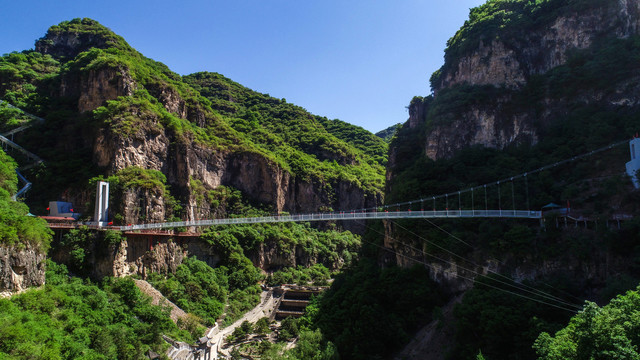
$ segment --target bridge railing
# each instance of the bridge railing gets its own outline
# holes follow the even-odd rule
[[[123,226],[119,229],[124,231],[137,230],[162,229],[165,228],[209,226],[231,224],[270,223],[283,222],[305,222],[316,221],[376,219],[426,218],[520,218],[539,219],[542,215],[540,211],[520,210],[437,210],[433,211],[403,211],[381,212],[367,212],[361,211],[307,214],[293,215],[278,215],[257,217],[216,219],[155,223]]]

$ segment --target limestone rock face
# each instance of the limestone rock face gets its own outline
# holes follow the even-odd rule
[[[80,95],[78,106],[78,111],[81,113],[94,110],[107,102],[105,101],[115,99],[119,96],[127,96],[133,94],[134,84],[133,80],[127,72],[123,69],[116,71],[113,69],[105,69],[98,71],[93,70],[89,72],[87,77],[81,82]]]
[[[9,295],[20,292],[31,287],[38,287],[44,285],[45,281],[45,264],[46,254],[28,246],[21,248],[0,246],[0,295]]]
[[[172,194],[187,195],[189,205],[188,220],[203,218],[209,215],[205,209],[197,209],[195,197],[190,188],[190,179],[197,179],[208,189],[215,189],[221,185],[230,186],[238,189],[255,201],[272,205],[278,211],[301,212],[313,212],[324,206],[338,210],[371,207],[380,201],[379,195],[370,194],[353,184],[346,181],[339,181],[333,193],[323,184],[294,177],[288,172],[262,155],[248,152],[217,151],[195,142],[189,144],[177,143],[171,134],[151,128],[142,130],[132,137],[121,136],[107,129],[101,130],[94,143],[94,160],[98,165],[109,168],[109,172],[114,173],[127,167],[134,166],[162,171],[171,187]],[[137,204],[134,194],[129,194],[125,204]],[[140,221],[127,215],[124,220],[134,224]],[[161,218],[165,212],[160,211],[156,217]],[[126,214],[134,214],[127,209]]]
[[[486,45],[481,41],[477,50],[467,56],[461,58],[455,66],[456,70],[446,74],[442,83],[441,88],[445,88],[464,83],[473,84],[482,84],[503,85],[509,87],[517,87],[525,82],[525,75],[514,50],[507,47],[507,45],[499,41],[493,41]]]
[[[104,37],[96,34],[75,32],[62,32],[58,33],[49,33],[44,37],[38,40],[35,45],[35,50],[40,53],[47,54],[57,57],[73,58],[80,53],[93,47],[102,48],[107,45],[107,39]]]
[[[501,149],[508,145],[526,143],[535,144],[537,140],[537,133],[533,123],[533,116],[527,112],[516,114],[505,115],[501,110],[500,103],[493,103],[491,107],[477,107],[465,112],[451,123],[446,126],[438,126],[426,135],[426,139],[424,151],[427,156],[432,159],[437,159],[450,157],[462,148],[475,145],[480,145],[491,148]]]
[[[531,75],[540,74],[565,63],[571,50],[588,48],[602,36],[614,36],[622,39],[639,33],[640,25],[640,3],[632,0],[614,0],[604,7],[599,7],[561,15],[553,20],[549,26],[542,26],[520,38],[514,39],[506,35],[490,41],[480,41],[474,51],[460,57],[457,61],[444,67],[440,83],[434,85],[434,92],[459,84],[490,85],[517,88],[526,83]]]
[[[504,149],[512,145],[535,144],[545,136],[545,131],[560,124],[577,109],[590,106],[607,109],[620,109],[621,113],[635,113],[640,102],[640,75],[634,66],[626,78],[608,83],[607,87],[591,85],[566,91],[555,91],[551,78],[563,71],[572,71],[572,67],[557,68],[566,64],[576,51],[584,50],[595,53],[610,41],[640,35],[640,2],[627,0],[611,0],[600,6],[562,13],[525,33],[498,32],[493,38],[485,38],[455,57],[446,58],[442,71],[434,77],[432,96],[414,98],[409,107],[409,118],[402,129],[403,136],[390,147],[387,175],[388,192],[393,193],[395,180],[406,174],[402,168],[417,154],[435,160],[452,158],[463,149],[476,145],[496,149]],[[595,256],[592,262],[582,262],[569,255],[543,261],[528,255],[515,259],[514,254],[501,254],[501,261],[494,260],[495,255],[477,248],[467,256],[473,263],[444,255],[440,261],[424,257],[424,244],[400,237],[400,231],[392,224],[385,224],[385,246],[396,251],[396,255],[387,255],[381,260],[409,267],[415,263],[408,259],[419,259],[428,263],[432,278],[454,292],[466,291],[474,284],[459,277],[471,279],[478,274],[488,274],[493,271],[505,273],[517,281],[533,280],[559,273],[567,273],[570,278],[604,285],[608,276],[625,269],[627,258],[610,256],[604,252]],[[405,241],[411,243],[413,249],[403,245]],[[401,141],[404,139],[414,140],[415,144]]]
[[[206,260],[206,256],[195,247],[193,252],[190,253],[171,239],[164,238],[159,240],[151,237],[140,236],[125,240],[116,245],[110,245],[109,249],[94,257],[92,261],[94,265],[90,275],[94,278],[99,279],[105,276],[122,277],[132,275],[138,275],[145,278],[152,272],[163,274],[174,273],[185,257],[189,255],[194,255]]]
[[[495,38],[479,40],[478,44],[457,57],[445,57],[445,64],[440,75],[432,84],[436,103],[439,96],[462,86],[487,87],[500,90],[495,97],[479,100],[453,113],[435,116],[428,117],[430,102],[412,102],[409,108],[410,116],[405,126],[425,133],[421,150],[428,157],[434,160],[451,157],[461,149],[476,145],[499,149],[515,144],[529,143],[534,144],[538,142],[540,126],[561,119],[576,100],[582,103],[605,102],[614,106],[633,106],[639,102],[640,94],[637,90],[637,76],[632,76],[613,93],[596,91],[584,92],[574,99],[563,99],[548,95],[541,102],[541,108],[529,108],[525,105],[513,106],[513,94],[524,89],[533,76],[544,74],[557,67],[566,64],[572,52],[588,48],[605,38],[626,38],[640,33],[640,2],[627,0],[608,1],[604,6],[563,13],[526,33],[499,33]],[[396,149],[391,148],[389,163],[392,174]]]

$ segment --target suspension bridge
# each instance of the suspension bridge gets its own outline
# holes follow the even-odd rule
[[[541,219],[542,211],[514,210],[439,210],[429,211],[399,211],[369,212],[361,211],[305,214],[291,215],[281,215],[258,217],[243,217],[187,221],[131,225],[116,227],[120,230],[125,231],[139,230],[162,229],[181,227],[195,227],[235,224],[273,223],[284,222],[305,222],[359,220],[427,218],[510,218]],[[95,223],[86,223],[91,226]]]
[[[413,200],[384,205],[376,207],[343,211],[302,214],[283,214],[264,216],[193,220],[189,221],[165,222],[116,226],[95,222],[73,222],[69,224],[48,223],[53,228],[65,228],[85,226],[99,230],[119,230],[125,232],[130,236],[148,236],[149,245],[152,249],[155,234],[165,231],[166,235],[173,236],[168,229],[177,228],[206,227],[218,225],[299,222],[388,220],[405,219],[432,219],[471,219],[475,218],[520,219],[542,220],[544,212],[530,209],[529,179],[531,175],[581,159],[629,143],[625,140],[598,149],[513,176],[489,183],[470,187],[439,195],[420,197]],[[455,258],[470,263],[464,266],[403,242],[397,242],[423,258],[416,258],[378,244],[370,244],[398,256],[436,270],[426,259],[431,258],[451,265],[457,269],[463,269],[468,272],[469,276],[457,273],[452,276],[471,282],[477,281],[476,276],[491,274],[499,278],[488,284],[486,280],[480,280],[483,285],[509,294],[568,311],[575,312],[581,309],[580,305],[570,303],[560,298],[526,285],[513,282],[510,278],[489,269],[482,273],[477,271],[481,266],[414,233],[410,229],[402,228],[426,243],[429,243]],[[5,148],[10,147],[20,152],[28,161],[20,170],[42,163],[42,159],[13,142],[13,135],[25,130],[37,121],[45,120],[25,113],[32,120],[15,129],[0,135],[0,140]],[[18,178],[26,185],[14,196],[14,199],[24,194],[31,185],[17,169]],[[431,224],[460,242],[469,245],[461,239],[432,223]],[[632,160],[635,154],[631,144]],[[197,234],[176,234],[192,236]],[[387,235],[378,231],[383,236]]]
[[[528,180],[531,175],[594,155],[628,143],[627,140],[618,142],[529,171],[493,182],[434,196],[422,197],[414,200],[385,205],[377,207],[334,212],[250,217],[240,217],[140,224],[112,227],[122,231],[151,230],[158,230],[182,227],[198,227],[219,225],[294,222],[340,221],[367,220],[413,219],[422,218],[426,219],[461,218],[465,219],[476,218],[533,219],[541,220],[543,216],[543,211],[530,209],[529,188]],[[519,191],[525,194],[516,194],[516,181],[520,181]],[[90,226],[96,226],[96,223],[86,223]],[[522,208],[518,209],[519,204]]]
[[[159,230],[186,227],[203,227],[220,225],[295,222],[408,219],[417,218],[431,219],[454,218],[494,218],[517,219],[542,219],[543,211],[530,209],[529,176],[569,163],[629,143],[625,140],[579,155],[500,180],[439,195],[423,197],[414,200],[368,208],[343,211],[301,214],[293,214],[247,217],[238,217],[169,222],[164,222],[115,226],[97,222],[74,222],[73,226],[87,226],[101,230],[112,229],[124,231],[151,230]],[[31,120],[15,129],[0,135],[0,141],[5,148],[10,147],[18,151],[25,156],[28,162],[19,169],[24,170],[43,162],[41,158],[13,142],[13,135],[30,128],[34,124],[46,120],[25,112],[20,109],[0,100],[0,104],[5,104],[21,112]],[[23,195],[31,187],[31,183],[16,169],[19,180],[25,184],[14,196],[14,200]],[[517,181],[521,181],[517,195],[515,190]],[[62,227],[51,223],[50,227]]]

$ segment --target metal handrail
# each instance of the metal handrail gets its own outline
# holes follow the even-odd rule
[[[154,229],[162,229],[178,227],[194,227],[233,224],[295,222],[330,221],[380,219],[425,218],[507,218],[539,219],[543,216],[541,211],[519,210],[437,210],[433,211],[406,211],[384,212],[342,212],[289,215],[282,215],[255,217],[215,219],[154,223],[122,226],[118,229],[124,231]]]

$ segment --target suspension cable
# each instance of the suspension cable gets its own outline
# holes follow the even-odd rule
[[[477,282],[500,291],[506,292],[518,296],[540,303],[541,303],[575,313],[577,312],[574,308],[578,310],[582,309],[582,307],[569,303],[565,302],[558,298],[550,295],[540,295],[544,293],[536,289],[533,291],[527,290],[520,287],[514,283],[510,283],[495,279],[491,279],[494,281],[530,294],[544,298],[554,302],[556,304],[533,298],[481,282],[476,279],[469,278],[456,273],[455,276],[471,282]],[[431,257],[463,270],[470,272],[478,276],[483,276],[483,275],[473,270],[463,267],[424,251],[398,241],[392,238],[394,242]],[[398,255],[420,263],[435,271],[432,265],[423,261],[420,261],[399,253],[393,250],[363,240],[363,241],[383,249],[394,253]],[[498,273],[491,272],[499,276],[507,278],[509,281],[513,282],[513,280]],[[376,229],[370,227],[368,228],[382,235],[382,233]],[[563,307],[565,306],[569,306],[572,308]],[[558,304],[562,304],[564,306],[556,305]],[[522,284],[518,285],[527,287]]]
[[[492,185],[498,185],[502,182],[508,181],[512,179],[517,179],[524,177],[528,174],[532,174],[544,171],[561,165],[588,157],[593,155],[613,148],[628,143],[628,139],[623,141],[617,142],[597,149],[589,152],[578,155],[573,157],[540,167],[520,174],[509,177],[493,182],[485,184],[484,183],[484,187]],[[388,208],[396,206],[406,205],[409,202],[403,202],[405,203],[400,203],[384,205],[383,208]],[[454,195],[457,191],[451,193],[443,194],[435,196],[431,195],[431,197],[439,198],[446,197],[449,195]],[[471,191],[471,188],[466,189],[460,190],[458,191],[463,192]]]
[[[519,289],[519,290],[557,302],[567,306],[575,307],[576,309],[580,309],[581,307],[577,305],[569,303],[557,297],[547,293],[524,284],[513,285],[500,280],[494,279],[497,282]],[[459,265],[450,261],[441,258],[435,255],[431,254],[407,244],[401,243],[404,246],[416,251],[422,252],[426,255],[449,264],[463,270],[468,271],[477,275],[483,275],[476,271]],[[447,250],[445,250],[447,253],[452,254],[457,257],[476,267],[481,267],[481,266],[465,258]],[[434,243],[429,241],[396,223],[396,222],[391,221],[396,225],[404,229],[413,235],[429,243],[433,244]],[[502,278],[512,281],[510,278],[487,268],[487,272],[488,272]],[[383,234],[378,231],[378,233]],[[533,290],[526,290],[531,289]]]
[[[501,206],[501,190],[500,183],[498,180],[497,184],[498,192],[498,208],[500,211],[500,213],[502,209]]]

